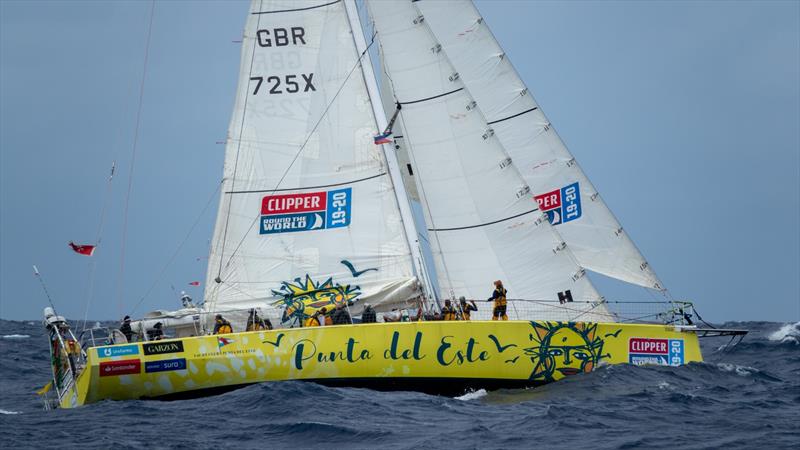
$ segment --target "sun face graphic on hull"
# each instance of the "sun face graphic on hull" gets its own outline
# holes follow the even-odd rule
[[[587,323],[559,322],[530,322],[534,332],[529,335],[530,340],[534,343],[534,346],[524,349],[524,353],[529,357],[534,366],[530,379],[548,381],[567,376],[591,372],[603,357],[603,348],[604,342],[600,337],[596,336],[597,324]]]
[[[301,323],[317,311],[324,307],[329,311],[333,309],[339,304],[347,305],[354,301],[361,293],[359,286],[342,285],[333,282],[332,278],[328,278],[325,282],[321,283],[316,282],[307,274],[304,280],[298,277],[292,282],[283,282],[280,288],[271,292],[275,295],[283,297],[274,304],[284,307],[282,322]]]

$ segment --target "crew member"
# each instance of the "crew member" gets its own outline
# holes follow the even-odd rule
[[[474,301],[471,300],[468,304],[464,296],[459,297],[462,319],[467,321],[471,320],[470,317],[472,311],[476,311],[478,310],[477,306]]]
[[[362,323],[376,323],[376,312],[370,304],[365,304],[364,309],[362,313],[361,320]]]
[[[319,317],[320,311],[318,310],[308,317],[303,325],[305,327],[311,327],[320,326],[321,324]]]
[[[507,306],[506,296],[507,292],[503,285],[501,280],[496,280],[494,283],[495,289],[491,297],[486,301],[494,301],[494,306],[492,316],[492,320],[498,320],[502,317],[502,320],[509,320],[506,312]]]
[[[326,307],[322,307],[319,311],[320,311],[320,315],[319,320],[321,326],[328,326],[333,325],[333,320],[330,313],[329,315],[327,312],[327,308]]]
[[[348,311],[344,307],[344,303],[336,303],[336,309],[333,314],[332,321],[334,326],[335,325],[352,324],[352,320],[350,315]]]
[[[131,326],[131,320],[130,316],[126,315],[123,319],[120,326],[119,330],[125,337],[128,343],[132,342],[133,332]]]
[[[263,320],[259,317],[257,312],[255,308],[250,310],[246,326],[246,331],[260,331],[266,329],[266,325]]]
[[[213,330],[213,334],[222,334],[233,333],[233,330],[231,324],[228,320],[224,319],[220,313],[215,316],[215,325]]]
[[[447,299],[443,308],[442,309],[442,316],[444,321],[450,321],[457,320],[457,315],[456,310],[449,299]]]
[[[163,328],[163,324],[160,322],[158,322],[154,325],[152,330],[147,331],[148,339],[151,340],[159,340],[163,339],[164,335]]]

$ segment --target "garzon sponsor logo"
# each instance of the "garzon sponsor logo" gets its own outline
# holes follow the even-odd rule
[[[127,360],[115,361],[101,362],[99,366],[99,373],[100,377],[125,375],[128,374],[139,374],[141,371],[141,361],[137,359],[135,360]]]
[[[534,197],[538,204],[540,210],[546,213],[551,224],[556,225],[574,220],[580,218],[582,214],[579,186],[578,181],[567,186]]]
[[[172,353],[179,353],[184,351],[183,342],[181,341],[176,341],[168,342],[160,342],[143,344],[143,350],[145,355],[154,355]]]
[[[678,366],[684,364],[684,341],[680,339],[635,338],[629,340],[629,364],[641,365],[650,364],[657,365]]]
[[[329,229],[349,226],[351,219],[351,210],[352,188],[345,188],[336,190],[305,193],[270,195],[263,197],[261,207],[260,234],[266,234],[307,231],[325,229]]]
[[[186,369],[187,365],[185,358],[180,358],[176,359],[163,360],[155,361],[151,361],[145,362],[145,372],[148,373],[169,371],[182,370]]]
[[[97,350],[98,357],[103,358],[113,357],[117,356],[121,356],[138,355],[139,351],[138,345],[122,345],[120,346],[99,347],[95,350]]]

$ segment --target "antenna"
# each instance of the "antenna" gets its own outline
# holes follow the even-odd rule
[[[45,283],[42,276],[39,271],[36,265],[33,265],[34,274],[40,282],[41,285],[45,293],[49,303],[55,314],[58,315],[56,308],[48,291]]]

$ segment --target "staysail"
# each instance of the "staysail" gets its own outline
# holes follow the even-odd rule
[[[333,299],[376,304],[399,303],[421,294],[393,183],[381,146],[373,144],[373,136],[379,128],[360,67],[361,55],[357,52],[344,4],[340,1],[308,0],[254,0],[244,31],[238,87],[225,150],[224,185],[210,251],[205,297],[207,311],[279,305],[281,309],[294,303],[321,304]]]
[[[555,309],[543,306],[528,308],[518,317],[560,320],[613,320],[599,295],[558,234],[533,200],[533,192],[486,121],[486,115],[450,63],[413,2],[369,2],[368,7],[376,30],[385,69],[385,80],[391,84],[394,97],[401,105],[400,121],[426,218],[442,297],[486,298],[494,279],[502,279],[513,297],[534,300],[551,301],[567,298],[582,301],[569,308]]]
[[[530,188],[541,209],[545,211],[583,268],[617,279],[656,290],[664,290],[663,285],[581,169],[535,101],[471,0],[453,0],[445,2],[426,1],[413,3],[418,15],[422,18],[461,81],[486,117],[487,126],[506,151],[511,161]]]

